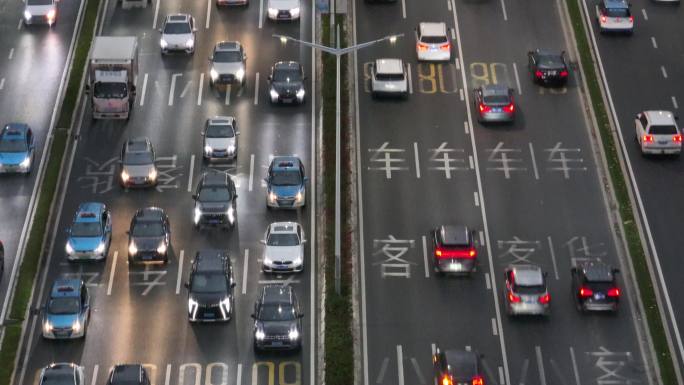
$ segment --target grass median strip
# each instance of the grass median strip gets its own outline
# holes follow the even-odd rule
[[[655,290],[649,274],[647,263],[630,201],[626,178],[621,171],[617,145],[612,135],[608,112],[602,97],[599,80],[597,77],[584,23],[578,0],[566,0],[574,32],[582,66],[585,70],[583,74],[587,83],[589,95],[594,109],[602,143],[605,151],[610,175],[615,191],[619,206],[619,211],[636,276],[639,290],[646,313],[648,327],[652,338],[662,378],[663,384],[673,384],[677,382],[671,353],[669,349],[655,295]]]
[[[59,180],[60,166],[66,150],[69,133],[63,127],[72,127],[70,120],[76,107],[78,96],[81,91],[80,85],[94,31],[100,0],[87,0],[82,19],[81,31],[74,49],[72,70],[69,75],[67,86],[57,125],[53,132],[53,139],[50,145],[49,156],[46,160],[45,173],[40,192],[40,197],[37,203],[34,220],[30,230],[26,248],[16,279],[16,286],[9,314],[9,321],[4,320],[5,335],[0,352],[0,385],[10,385],[14,364],[19,348],[22,325],[28,306],[34,281],[39,268],[39,264],[44,247],[43,241],[48,230],[48,218]]]

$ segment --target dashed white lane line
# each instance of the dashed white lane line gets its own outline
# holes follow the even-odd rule
[[[469,126],[467,121],[464,121],[464,126],[465,134],[469,134]]]
[[[469,165],[470,169],[474,169],[474,160],[472,155],[469,155]]]
[[[407,63],[407,67],[408,81],[409,94],[412,94],[413,92],[412,75],[411,68],[411,64],[409,63]]]
[[[202,102],[202,98],[204,79],[204,73],[201,73],[200,76],[199,88],[197,100],[197,105],[200,106]]]
[[[504,383],[505,385],[504,371],[502,366],[500,366],[498,367],[499,379],[499,383],[503,385]]]
[[[552,263],[554,271],[554,275],[557,280],[559,280],[559,274],[558,270],[557,265],[554,248],[553,244],[552,239],[549,235],[547,238],[550,254],[552,259]]]
[[[255,82],[254,101],[254,105],[258,105],[259,86],[259,83],[260,75],[258,71],[255,76]]]
[[[492,335],[497,336],[498,334],[496,320],[495,318],[491,318]]]
[[[651,37],[651,41],[653,46],[653,48],[657,49],[658,48],[657,43],[655,37]]]
[[[172,78],[168,101],[168,106],[172,106],[173,104],[173,99],[175,91],[176,82],[177,78],[182,76],[181,72],[178,74],[172,74]]]
[[[403,0],[401,1],[402,5],[402,15],[403,19],[405,19],[407,18],[406,11],[406,6],[405,1],[407,0]]]
[[[0,89],[1,91],[4,87],[5,82],[5,78],[1,78],[3,79],[0,79]]]
[[[211,13],[211,8],[212,0],[207,0],[207,12],[206,16],[205,29],[209,29]]]
[[[575,380],[575,384],[577,385],[581,385],[579,375],[578,367],[573,347],[569,347],[569,348],[573,369]]]
[[[520,95],[522,94],[522,90],[520,80],[518,71],[517,66],[518,65],[514,62],[513,64],[514,72],[518,94]]]
[[[546,379],[545,375],[543,359],[541,349],[539,346],[535,346],[537,361],[540,379],[540,385],[546,385]]]
[[[99,364],[95,364],[93,368],[93,373],[91,379],[91,385],[96,385],[97,381],[97,377],[99,369]]]
[[[155,29],[156,29],[160,5],[161,0],[157,0],[155,5],[155,9],[152,28]]]
[[[451,1],[448,0],[447,3],[447,7],[450,12],[452,10]]]
[[[485,244],[484,233],[483,231],[479,231],[478,233],[479,237],[479,245],[482,246]]]
[[[485,273],[485,281],[487,290],[491,290],[491,284],[490,277],[489,273]]]
[[[115,251],[113,255],[110,273],[109,280],[107,287],[107,296],[111,295],[115,273],[116,266],[118,257],[118,251]]]
[[[246,294],[247,286],[247,278],[249,262],[249,249],[245,249],[244,254],[243,270],[242,283],[242,295]]]
[[[237,385],[241,385],[242,373],[242,363],[239,363],[237,369],[236,383]]]
[[[9,52],[8,59],[8,60],[12,60],[14,52],[14,48],[11,48]]]
[[[455,60],[455,64],[456,70],[460,70],[460,59],[459,61],[457,57]]]
[[[170,384],[171,374],[171,364],[167,364],[166,368],[165,385],[169,385]]]
[[[664,66],[661,66],[660,68],[663,76],[666,80],[668,77],[666,70]]]
[[[263,1],[265,0],[260,0],[259,11],[259,17],[258,28],[261,29],[263,28],[263,21],[264,17],[263,8]]]
[[[230,105],[230,97],[232,89],[231,85],[230,84],[226,86],[225,97],[225,105]]]
[[[17,30],[20,30],[21,29],[23,24],[23,21],[20,17],[19,22],[17,28]]]
[[[140,103],[141,108],[144,104],[145,97],[146,95],[146,91],[148,80],[148,73],[145,73],[143,81],[143,85],[141,94]]]
[[[644,9],[642,9],[642,13],[644,17],[645,20],[648,20],[648,16],[646,10]]]
[[[427,240],[425,234],[424,236],[423,234],[422,239],[424,266],[425,277],[429,279],[429,268],[428,264],[427,247]]]
[[[253,188],[254,166],[255,157],[254,153],[253,155],[252,153],[250,156],[250,171],[248,185],[248,191],[252,192]]]
[[[414,156],[416,167],[416,176],[419,180],[420,178],[420,168],[419,157],[418,146],[417,142],[414,142]]]
[[[402,346],[401,345],[397,345],[396,349],[397,353],[398,371],[398,385],[404,385],[404,378],[403,361],[403,357]]]
[[[475,191],[474,194],[474,198],[475,206],[479,207],[480,204],[479,199],[479,195],[477,191]]]
[[[506,9],[505,5],[504,0],[500,0],[502,8],[503,16],[504,20],[506,21],[508,20],[507,15]]]
[[[460,88],[459,91],[460,100],[463,101],[464,99],[464,92],[462,88]]]
[[[194,168],[195,156],[193,153],[191,156],[190,163],[188,181],[187,191],[190,192],[192,191],[192,185]],[[204,149],[201,150],[204,151]]]
[[[451,34],[452,40],[456,40],[456,36],[455,31],[452,27],[451,30]]]
[[[176,292],[175,290],[176,295],[180,294],[181,283],[182,279],[183,266],[184,258],[184,250],[181,250],[180,253],[178,264],[178,270],[176,286]]]
[[[672,96],[671,98],[673,105],[675,109],[678,109],[678,104],[676,99],[675,96]]]

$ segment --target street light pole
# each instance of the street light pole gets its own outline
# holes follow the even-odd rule
[[[340,295],[341,287],[341,180],[341,82],[341,66],[340,61],[342,55],[362,49],[384,41],[388,41],[394,44],[398,38],[403,36],[404,34],[389,35],[378,39],[344,48],[340,47],[340,40],[339,25],[336,25],[336,46],[335,48],[297,39],[289,36],[275,34],[271,36],[279,39],[284,45],[288,40],[332,54],[336,56],[336,112],[335,175],[335,216],[334,220],[335,226],[334,251],[335,257],[335,292]],[[330,17],[335,17],[333,12]]]

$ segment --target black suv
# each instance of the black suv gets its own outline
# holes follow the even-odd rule
[[[168,250],[170,247],[170,227],[169,220],[163,209],[156,207],[149,207],[137,210],[131,221],[130,228],[127,233],[129,237],[128,250],[128,259],[129,263],[138,262],[147,262],[160,261],[166,263],[168,262]]]
[[[304,103],[305,95],[304,81],[306,78],[303,73],[303,69],[300,63],[293,61],[285,62],[281,61],[274,64],[271,69],[271,73],[268,77],[270,98],[271,103]]]
[[[150,385],[150,381],[145,369],[141,364],[117,364],[111,370],[107,381],[107,385]]]
[[[440,385],[445,384],[453,385],[460,384],[483,385],[485,384],[482,372],[481,355],[471,351],[457,350],[450,350],[442,351],[437,347],[436,352],[433,356],[433,363],[435,382]]]
[[[190,321],[229,321],[233,315],[234,302],[233,288],[235,284],[231,262],[227,250],[207,250],[197,252],[193,262],[189,280],[186,284],[188,291],[188,317]]]
[[[263,288],[254,306],[254,312],[251,316],[255,319],[254,330],[254,348],[256,352],[264,349],[275,349],[297,350],[301,348],[302,328],[301,319],[303,315],[299,308],[299,303],[291,286],[269,285]]]
[[[442,225],[432,231],[431,236],[433,248],[433,260],[435,272],[439,274],[445,273],[464,274],[470,274],[477,270],[477,251],[474,244],[474,239],[472,231],[466,226],[460,225]]]
[[[534,81],[539,84],[546,85],[551,85],[564,86],[567,82],[569,74],[565,51],[560,52],[542,49],[528,52],[528,67],[532,75]]]
[[[227,173],[216,171],[210,171],[203,174],[196,188],[196,193],[192,196],[195,202],[193,214],[193,221],[195,228],[199,228],[203,225],[208,225],[221,226],[225,228],[233,227],[236,220],[236,203],[237,197],[235,184]]]
[[[617,284],[616,275],[619,270],[601,262],[584,262],[571,269],[572,277],[572,289],[576,303],[578,309],[582,311],[616,311],[618,307],[619,299],[621,293]]]

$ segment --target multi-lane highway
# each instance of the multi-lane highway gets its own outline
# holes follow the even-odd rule
[[[31,208],[35,199],[35,184],[46,138],[51,125],[58,117],[55,112],[58,96],[66,77],[67,58],[69,54],[75,26],[82,2],[74,1],[63,1],[58,6],[57,24],[50,28],[45,25],[33,25],[26,28],[23,24],[24,2],[1,1],[0,7],[0,122],[2,126],[11,122],[25,122],[31,126],[35,135],[36,152],[33,170],[30,175],[1,175],[0,180],[0,241],[4,244],[5,252],[4,275],[0,284],[0,318],[4,318],[8,304],[6,293],[15,267],[16,256],[25,244]]]
[[[153,2],[145,9],[122,10],[115,0],[108,2],[101,35],[138,36],[140,49],[140,72],[134,109],[130,121],[91,121],[89,106],[84,109],[64,197],[60,203],[61,213],[46,271],[41,276],[33,307],[40,306],[51,283],[58,277],[83,277],[93,298],[92,317],[86,340],[64,343],[42,340],[39,317],[33,317],[21,355],[16,384],[34,384],[39,369],[52,362],[76,362],[85,368],[87,384],[103,383],[111,366],[117,363],[145,363],[153,384],[312,384],[316,315],[313,311],[315,266],[310,253],[314,248],[315,173],[312,162],[315,76],[311,50],[294,45],[284,46],[270,35],[280,33],[307,40],[313,39],[311,4],[303,5],[300,22],[274,23],[265,19],[264,2],[254,1],[247,7],[217,9],[212,0],[197,2],[174,0]],[[190,263],[197,249],[228,248],[235,271],[236,312],[230,323],[190,324],[187,318],[187,294],[182,284],[188,280]],[[252,346],[253,305],[260,287],[269,283],[294,286],[304,312],[304,333],[301,353],[254,354]],[[110,254],[103,264],[68,264],[65,258],[65,230],[80,202],[102,201],[112,210],[113,238]],[[202,172],[210,167],[229,172],[237,186],[237,225],[232,231],[193,228],[191,195]],[[171,259],[167,266],[130,266],[126,263],[128,226],[135,209],[153,205],[165,209],[171,221]],[[308,239],[304,273],[289,276],[265,275],[260,272],[261,240],[269,223],[286,220],[302,222]],[[266,210],[264,177],[272,155],[294,155],[301,158],[310,177],[307,209],[295,211]],[[116,166],[122,142],[132,136],[148,136],[156,149],[159,186],[150,190],[124,190],[118,186]],[[248,54],[245,89],[233,87],[222,93],[208,86],[208,58],[215,43],[222,40],[239,40]],[[218,115],[236,116],[240,130],[238,162],[227,165],[203,165],[201,129],[207,117]],[[271,106],[266,81],[271,65],[277,60],[298,60],[306,70],[308,101],[302,106]],[[161,56],[157,29],[165,15],[180,12],[193,14],[197,22],[197,44],[194,56],[177,55]]]
[[[684,73],[681,61],[683,52],[679,37],[684,33],[681,21],[684,14],[683,8],[672,4],[660,4],[642,0],[630,3],[635,22],[634,34],[630,36],[601,35],[598,31],[595,18],[588,20],[597,45],[601,65],[607,81],[612,108],[616,115],[631,175],[636,183],[638,204],[637,208],[645,212],[645,228],[650,250],[656,261],[656,279],[664,283],[663,304],[671,325],[680,368],[684,368],[684,347],[682,343],[681,328],[684,323],[684,299],[676,295],[682,288],[681,275],[684,271],[680,262],[679,231],[683,223],[680,213],[684,210],[684,203],[678,198],[684,189],[680,176],[684,170],[684,165],[680,158],[643,157],[635,141],[635,114],[645,110],[669,110],[678,115],[684,96],[681,85]],[[593,15],[594,1],[585,1],[586,9]]]
[[[483,354],[485,384],[523,384],[656,383],[655,371],[640,319],[629,265],[611,224],[605,196],[600,180],[600,158],[596,158],[577,71],[572,71],[567,88],[549,89],[534,85],[527,70],[527,52],[536,48],[565,50],[575,63],[567,22],[558,1],[536,2],[491,1],[477,2],[447,0],[427,2],[399,1],[390,5],[356,2],[355,39],[359,43],[392,33],[406,34],[396,47],[382,46],[358,52],[357,69],[361,215],[361,315],[364,384],[432,383],[432,365],[430,357],[435,347],[475,350]],[[620,308],[616,315],[580,314],[575,307],[570,289],[570,268],[575,262],[600,260],[622,269],[619,281],[623,289]],[[547,272],[552,304],[549,319],[509,319],[502,305],[503,270],[508,264],[537,263]],[[471,278],[436,277],[432,269],[428,231],[441,224],[465,224],[477,230],[480,270]],[[485,83],[502,83],[514,88],[518,111],[514,125],[485,127],[475,121],[471,89]],[[379,57],[401,57],[409,66],[410,94],[407,101],[374,101],[368,92],[368,63]],[[413,30],[422,21],[446,22],[450,28],[454,60],[446,64],[417,63]]]

